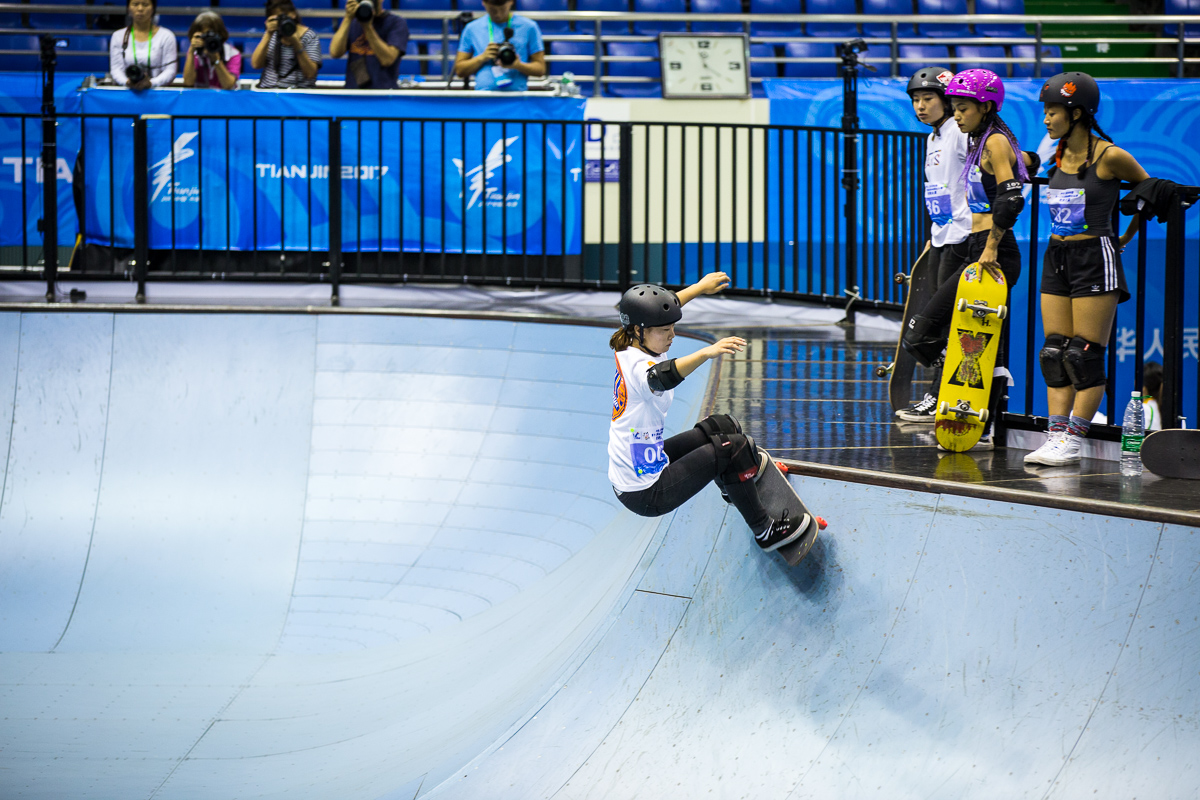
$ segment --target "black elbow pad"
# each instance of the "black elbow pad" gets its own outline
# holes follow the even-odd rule
[[[1004,230],[1010,230],[1015,224],[1017,219],[1025,204],[1021,189],[1022,185],[1020,181],[1013,179],[1005,182],[999,186],[992,214],[994,227]]]
[[[1024,151],[1024,153],[1029,159],[1030,163],[1027,169],[1028,173],[1031,177],[1036,175],[1040,169],[1042,162],[1038,153],[1034,151]]]
[[[648,386],[656,393],[666,391],[674,388],[683,382],[684,378],[679,372],[676,366],[675,359],[671,359],[664,362],[653,364],[647,371]]]

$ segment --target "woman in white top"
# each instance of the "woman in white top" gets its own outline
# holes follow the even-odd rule
[[[110,39],[110,75],[117,84],[139,90],[168,84],[176,77],[178,56],[175,35],[170,31],[153,23],[157,8],[156,0],[127,0],[127,14],[131,23],[128,27],[115,31]]]
[[[729,276],[717,271],[676,294],[660,286],[642,283],[623,294],[619,307],[622,326],[609,340],[617,359],[609,440],[609,479],[621,503],[638,516],[656,517],[673,511],[713,481],[740,512],[763,550],[771,551],[801,536],[811,520],[806,513],[792,519],[786,509],[779,519],[773,519],[760,502],[755,477],[769,456],[742,433],[739,422],[727,415],[710,415],[688,431],[664,439],[665,418],[673,399],[673,389],[705,361],[743,350],[746,341],[730,336],[679,359],[662,359],[674,339],[674,325],[682,316],[681,306],[701,294],[714,294],[729,286]]]

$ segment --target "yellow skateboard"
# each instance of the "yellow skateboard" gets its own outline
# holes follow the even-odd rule
[[[978,264],[968,265],[960,277],[935,418],[935,435],[940,445],[948,451],[965,452],[979,441],[989,414],[988,405],[1002,326],[1007,314],[1007,287],[1002,280],[998,282]]]

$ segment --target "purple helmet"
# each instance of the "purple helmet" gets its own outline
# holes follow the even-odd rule
[[[972,99],[982,103],[986,101],[994,101],[996,111],[999,112],[1003,104],[1005,93],[1003,83],[1000,77],[992,71],[984,69],[970,69],[958,73],[953,77],[945,90],[945,97],[963,97]]]

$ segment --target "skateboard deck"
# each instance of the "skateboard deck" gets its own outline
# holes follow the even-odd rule
[[[988,404],[1003,323],[1006,316],[1007,287],[1003,281],[998,282],[977,263],[968,266],[960,277],[935,418],[935,434],[939,444],[948,451],[965,452],[979,441],[988,418]]]
[[[1141,456],[1144,467],[1151,472],[1164,477],[1200,480],[1200,430],[1182,429],[1167,429],[1151,433],[1144,439],[1141,449]]]
[[[775,552],[782,556],[789,566],[795,566],[809,553],[820,530],[824,527],[822,519],[811,512],[804,504],[786,476],[781,470],[773,458],[768,458],[767,466],[758,480],[758,489],[760,500],[771,515],[778,518],[786,508],[791,519],[806,513],[811,517],[811,521],[799,538],[788,544],[778,548]]]
[[[875,369],[877,377],[889,376],[888,397],[894,411],[907,407],[911,401],[913,379],[916,362],[913,356],[901,346],[898,339],[891,363]],[[898,273],[895,277],[896,282],[907,285],[901,332],[903,336],[903,325],[910,315],[922,309],[934,292],[936,279],[930,268],[928,246],[914,264],[909,274]]]

